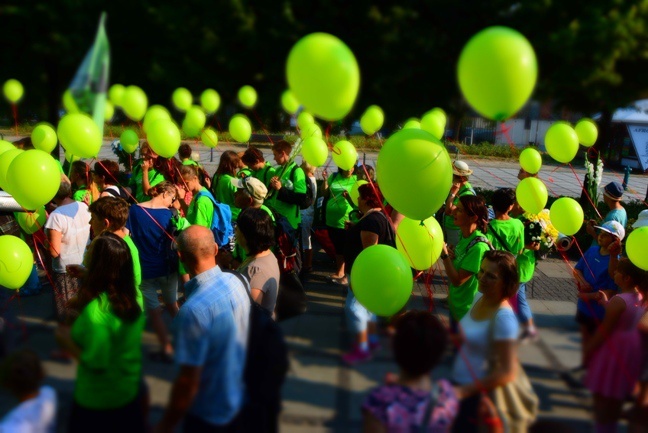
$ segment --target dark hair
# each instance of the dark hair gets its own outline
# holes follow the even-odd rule
[[[89,253],[90,257],[87,275],[79,292],[78,298],[80,310],[102,293],[106,293],[110,304],[111,310],[116,316],[128,322],[135,321],[143,313],[136,299],[136,292],[133,261],[129,248],[125,241],[115,234],[105,231],[92,242]]]
[[[247,244],[249,256],[254,255],[271,248],[275,243],[275,234],[273,221],[270,216],[265,210],[249,207],[242,210],[237,219],[237,226],[244,237]]]
[[[520,278],[517,263],[515,256],[507,251],[497,250],[490,250],[485,252],[482,260],[489,260],[497,265],[500,278],[503,280],[504,289],[503,298],[509,298],[513,296],[519,288]]]
[[[30,394],[38,390],[45,376],[44,370],[37,353],[29,349],[21,349],[14,352],[7,357],[3,363],[2,368],[2,385],[11,391],[15,396],[20,397]]]
[[[476,215],[477,219],[476,223],[478,228],[484,235],[487,231],[488,223],[488,210],[484,200],[481,196],[467,195],[462,195],[459,199],[466,213],[472,217]]]
[[[216,174],[228,174],[235,177],[241,163],[241,159],[236,152],[229,150],[223,152],[220,159],[219,165],[216,171]]]
[[[261,151],[257,148],[253,146],[249,146],[242,155],[241,159],[243,163],[249,167],[250,166],[255,164],[259,162],[264,162],[265,159]]]
[[[168,192],[177,195],[177,187],[172,183],[168,181],[164,181],[152,187],[149,191],[149,194],[151,197],[155,197],[166,192]]]
[[[35,148],[32,142],[31,137],[27,136],[19,139],[13,142],[14,146],[19,149],[26,150],[36,149]]]
[[[289,155],[292,151],[292,145],[288,142],[284,140],[279,140],[274,143],[271,150],[279,152],[283,152]]]
[[[88,210],[102,220],[107,219],[110,224],[111,231],[117,230],[125,226],[129,215],[129,206],[127,202],[121,198],[105,196],[100,198],[89,206]]]
[[[190,158],[192,153],[191,145],[184,143],[179,146],[178,153],[181,158]]]
[[[366,202],[369,207],[374,208],[378,208],[382,207],[383,197],[381,192],[377,184],[373,183],[374,184],[365,184],[361,185],[358,189],[359,196]]]
[[[638,287],[643,296],[645,301],[648,294],[648,271],[643,270],[635,265],[627,258],[622,258],[618,263],[617,267],[617,271],[623,275],[630,277],[632,283]]]
[[[90,167],[86,162],[78,160],[80,161],[75,161],[71,163],[70,176],[73,174],[77,174],[78,175],[85,180],[85,185],[89,187],[91,179],[90,176]]]
[[[354,172],[356,175],[358,180],[364,180],[369,181],[371,178],[372,182],[375,178],[375,172],[374,168],[370,165],[365,164],[361,164],[356,167]]]
[[[114,185],[118,183],[119,169],[119,165],[117,162],[110,160],[102,160],[96,162],[94,166],[94,171],[97,176],[103,178],[104,184]]]
[[[492,197],[492,202],[493,208],[496,212],[501,213],[506,213],[512,205],[513,206],[516,202],[516,198],[515,191],[511,188],[500,188],[495,191]]]
[[[403,371],[412,376],[417,377],[428,373],[437,365],[444,353],[447,342],[447,331],[439,320],[429,312],[421,310],[410,310],[396,318],[394,322],[395,333],[392,344],[395,361]]]

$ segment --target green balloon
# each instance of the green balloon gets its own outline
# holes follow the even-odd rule
[[[322,138],[322,133],[321,129],[317,123],[312,123],[307,125],[301,130],[300,138],[305,139],[312,137]]]
[[[74,99],[70,90],[69,89],[64,92],[62,99],[63,106],[66,112],[69,113],[76,113],[80,112],[80,110]]]
[[[425,270],[430,269],[439,258],[441,254],[444,242],[442,230],[435,217],[431,217],[422,222],[414,220],[405,217],[398,226],[396,243],[398,251],[402,253],[409,263],[412,268],[419,270]]]
[[[139,138],[137,134],[134,130],[130,129],[125,129],[122,133],[120,137],[120,143],[122,147],[127,153],[132,154],[138,148],[139,144]]]
[[[393,247],[379,244],[364,249],[356,259],[351,270],[351,285],[354,295],[361,304],[371,312],[380,316],[392,316],[405,306],[411,294],[413,286],[413,280],[410,266],[405,257]]]
[[[35,149],[24,152],[16,157],[11,164],[7,173],[7,177],[11,179],[11,193],[19,204],[27,210],[36,210],[48,203],[53,199],[59,188],[61,180],[61,176],[58,163],[49,153],[40,150]]]
[[[205,146],[212,148],[216,147],[218,143],[218,136],[216,132],[211,128],[207,128],[202,132],[201,136],[201,140]]]
[[[299,102],[294,95],[292,91],[286,89],[281,96],[281,103],[284,110],[288,113],[292,115],[298,110],[300,105]]]
[[[328,148],[326,142],[320,137],[314,136],[307,138],[303,141],[301,150],[303,158],[311,165],[315,167],[319,167],[325,163],[328,157]]]
[[[117,107],[122,107],[122,101],[125,90],[124,86],[120,84],[115,84],[110,87],[108,94],[109,98],[113,105]]]
[[[362,129],[364,133],[368,135],[372,135],[382,128],[384,121],[384,112],[379,106],[375,105],[370,105],[362,116],[360,120],[360,124]]]
[[[363,185],[368,184],[368,182],[364,180],[360,180],[356,182],[355,182],[353,186],[351,188],[349,192],[349,195],[352,201],[357,208],[358,205],[359,191],[359,187]]]
[[[355,102],[360,87],[360,74],[358,64],[351,50],[338,38],[326,33],[313,33],[302,38],[294,45],[289,54],[286,67],[288,84],[298,101],[305,106],[308,111],[325,120],[332,121],[341,119],[349,113]]]
[[[80,157],[75,155],[68,152],[65,152],[64,155],[65,159],[70,163],[78,161],[82,160],[81,159]]]
[[[354,167],[358,158],[357,150],[351,142],[345,140],[341,140],[336,143],[333,147],[332,152],[332,158],[337,167],[343,170],[349,170]]]
[[[97,156],[101,147],[103,139],[101,132],[92,118],[86,114],[80,113],[72,113],[64,116],[59,123],[58,128],[58,137],[62,145],[69,154],[83,158],[93,158]]]
[[[27,281],[33,269],[33,255],[28,245],[21,239],[15,236],[9,235],[4,235],[0,237],[0,286],[15,290],[20,289]]]
[[[15,148],[8,150],[0,154],[0,188],[9,193],[13,195],[11,185],[11,178],[8,177],[9,168],[14,159],[19,155],[24,152],[23,150]]]
[[[574,129],[566,122],[556,122],[547,131],[545,137],[545,145],[547,152],[554,160],[563,163],[569,163],[576,155],[579,148],[578,137]]]
[[[457,69],[459,86],[468,103],[479,113],[492,120],[502,121],[512,116],[523,107],[533,92],[538,74],[537,60],[533,48],[527,39],[520,33],[507,27],[496,26],[484,29],[471,38],[461,52]]]
[[[546,206],[548,198],[548,193],[545,184],[538,178],[529,177],[522,180],[516,188],[516,198],[519,205],[527,212],[534,214],[539,214]]]
[[[190,137],[198,137],[201,131],[205,126],[206,120],[206,116],[204,110],[199,106],[191,106],[187,111],[182,127],[183,131]]]
[[[31,137],[32,143],[35,148],[49,153],[53,151],[56,146],[57,142],[57,136],[55,130],[48,124],[41,124],[36,126],[32,132]]]
[[[165,158],[172,158],[177,152],[181,142],[181,134],[176,124],[172,120],[160,119],[152,123],[147,134],[147,138],[152,150],[157,154]]]
[[[104,121],[109,122],[112,118],[114,114],[114,109],[115,111],[114,105],[108,100],[105,101]]]
[[[421,129],[421,124],[419,120],[415,118],[413,118],[406,121],[402,128],[403,130],[408,129]]]
[[[47,216],[44,207],[42,207],[33,212],[15,212],[14,215],[18,223],[24,232],[28,234],[32,234],[36,232],[40,229],[44,227],[46,220]]]
[[[405,129],[395,133],[385,142],[378,155],[376,172],[378,183],[387,201],[398,211],[409,218],[417,220],[424,220],[433,215],[444,203],[452,185],[452,166],[449,155],[442,143],[427,132],[419,129]]]
[[[314,123],[315,122],[314,118],[310,113],[302,111],[298,116],[297,119],[297,123],[300,129],[300,130],[304,130],[309,125]]]
[[[252,131],[251,125],[249,119],[245,116],[241,114],[237,114],[230,119],[229,126],[229,131],[231,136],[238,142],[244,143],[249,141]]]
[[[24,93],[24,89],[22,84],[18,80],[14,79],[8,79],[4,84],[3,88],[3,92],[5,96],[10,102],[14,104],[20,101]]]
[[[213,89],[207,89],[201,94],[200,98],[201,104],[204,109],[208,114],[215,113],[218,109],[220,105],[221,100],[219,95],[217,91]]]
[[[598,137],[598,129],[596,123],[590,119],[587,118],[579,120],[574,129],[578,137],[579,143],[586,147],[590,147],[594,145]]]
[[[550,219],[554,227],[561,233],[568,236],[572,236],[578,232],[583,224],[584,220],[584,214],[581,205],[575,200],[569,197],[562,197],[555,201],[550,208]]]
[[[193,97],[191,93],[188,89],[182,87],[175,90],[172,95],[172,102],[175,107],[180,111],[187,111],[192,105],[193,101]]]
[[[522,169],[528,173],[533,174],[537,174],[540,170],[542,166],[542,158],[540,153],[536,149],[529,147],[522,151],[519,157],[519,161]]]
[[[420,128],[430,133],[436,138],[440,140],[443,139],[446,121],[445,114],[441,111],[435,109],[425,113],[421,119],[420,124]]]
[[[0,140],[0,155],[6,151],[16,149],[16,148],[13,144],[9,142],[4,140]]]
[[[143,122],[143,128],[144,132],[147,132],[149,127],[157,120],[171,120],[171,116],[168,110],[164,106],[158,105],[151,105],[146,112]]]
[[[252,86],[246,85],[239,89],[238,93],[238,97],[239,101],[244,107],[249,108],[253,108],[257,101],[257,92]]]
[[[648,244],[648,227],[644,226],[645,227],[640,227],[632,231],[628,237],[626,243],[626,250],[629,260],[636,266],[645,271],[648,271],[648,254],[645,253],[645,249]]]
[[[144,91],[138,86],[131,85],[125,88],[122,98],[122,108],[125,114],[131,119],[138,122],[143,118],[147,110],[148,104],[148,100]]]

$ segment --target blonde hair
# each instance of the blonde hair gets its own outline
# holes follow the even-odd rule
[[[315,167],[310,164],[305,160],[302,161],[301,167],[304,172],[307,176],[311,175],[315,173],[316,167]]]

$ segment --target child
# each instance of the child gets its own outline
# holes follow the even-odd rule
[[[313,253],[311,239],[311,230],[313,222],[316,202],[314,200],[312,205],[309,208],[301,210],[302,228],[302,238],[303,262],[302,273],[305,274],[312,272],[312,265]],[[315,168],[304,160],[301,166],[306,176],[306,181],[310,182],[314,197],[317,197],[317,183],[315,177]]]
[[[605,303],[605,318],[585,348],[585,358],[588,363],[588,370],[585,383],[594,396],[594,408],[596,432],[615,432],[625,398],[631,394],[639,377],[641,365],[636,361],[641,355],[640,337],[637,326],[645,311],[642,305],[639,287],[646,280],[647,273],[638,268],[627,259],[620,260],[613,278],[622,293],[614,295],[607,304],[605,292],[597,292],[598,297]],[[602,244],[601,235],[598,244]]]
[[[57,398],[54,389],[48,386],[41,386],[44,376],[44,372],[38,356],[32,350],[22,349],[9,356],[4,362],[2,384],[19,400],[20,404],[5,416],[0,423],[0,432],[51,433],[55,431],[57,404]]]
[[[69,178],[72,185],[73,195],[73,200],[86,203],[88,205],[99,198],[100,193],[98,188],[91,175],[89,165],[82,161],[76,161],[71,164],[71,166]]]
[[[191,158],[192,156],[192,150],[189,144],[184,143],[179,146],[178,153],[180,157],[182,165],[192,165],[197,166],[200,164],[198,164]]]

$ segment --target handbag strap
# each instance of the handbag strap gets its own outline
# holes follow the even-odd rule
[[[430,398],[426,407],[420,428],[420,433],[426,433],[428,425],[430,421],[433,411],[437,404],[439,395],[437,383],[433,381],[430,393]]]

